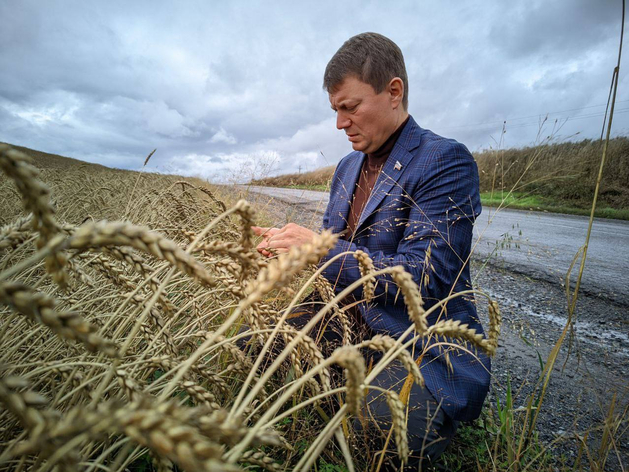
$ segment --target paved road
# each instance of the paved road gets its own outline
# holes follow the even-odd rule
[[[545,280],[562,283],[576,253],[584,243],[587,230],[588,217],[516,210],[502,210],[497,212],[492,208],[485,208],[475,226],[474,249],[477,259],[483,260],[489,257],[511,269]],[[623,304],[629,304],[629,222],[615,220],[595,219],[582,283],[583,290],[595,294],[601,294]],[[243,190],[260,194],[322,214],[327,204],[328,194],[323,192],[251,186],[242,186]],[[577,276],[574,270],[573,279]]]
[[[486,256],[497,250],[498,260],[502,260],[509,266],[522,272],[553,281],[563,282],[575,255],[584,244],[588,225],[588,217],[518,210],[502,210],[497,212],[492,208],[486,208],[475,226],[476,254]],[[600,293],[612,299],[629,304],[629,222],[596,218],[593,225],[582,282],[583,289],[596,294]],[[572,272],[572,280],[576,279],[578,264]]]

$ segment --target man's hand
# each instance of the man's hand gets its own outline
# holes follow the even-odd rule
[[[252,227],[252,229],[257,236],[261,236],[263,239],[257,247],[258,251],[267,257],[269,257],[275,253],[279,253],[288,252],[291,246],[300,246],[311,241],[316,233],[306,228],[293,223],[289,223],[281,229],[275,228]]]

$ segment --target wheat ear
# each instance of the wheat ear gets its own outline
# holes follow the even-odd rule
[[[33,213],[33,228],[39,231],[39,237],[37,241],[38,248],[42,248],[56,235],[62,231],[54,216],[55,211],[50,201],[50,189],[38,178],[39,170],[33,166],[31,157],[4,144],[0,144],[0,167],[9,177],[13,179],[22,197],[25,209]],[[65,255],[58,250],[46,257],[46,269],[52,275],[54,280],[64,288],[67,284],[67,275],[63,270],[66,260]]]
[[[23,198],[24,207],[34,215],[34,229],[39,230],[42,241],[38,246],[42,247],[51,237],[60,232],[60,228],[54,216],[55,211],[50,201],[50,189],[38,178],[39,170],[33,166],[31,157],[4,144],[0,144],[0,167],[15,183]]]
[[[12,442],[11,456],[17,457],[27,454],[38,453],[41,457],[46,458],[53,456],[62,443],[48,440],[50,430],[54,427],[57,414],[51,414],[51,410],[37,410],[48,404],[48,399],[33,391],[29,390],[19,392],[15,390],[28,387],[28,381],[19,377],[10,376],[5,378],[0,378],[0,403],[4,403],[8,410],[16,416],[18,420],[29,432],[29,439],[26,441]],[[76,470],[79,460],[77,450],[71,449],[60,459],[60,470]]]
[[[398,286],[404,298],[408,311],[409,317],[414,324],[416,330],[419,335],[424,335],[428,327],[426,317],[426,313],[423,307],[424,303],[418,286],[414,281],[411,275],[398,265],[391,274],[392,278]]]
[[[333,354],[333,360],[344,368],[347,380],[346,383],[346,401],[349,411],[353,414],[357,415],[360,410],[360,406],[364,395],[364,389],[362,385],[365,379],[366,368],[364,359],[357,348],[353,346],[344,346],[337,349]]]
[[[490,354],[493,352],[488,342],[481,333],[477,333],[476,330],[471,328],[467,325],[458,320],[442,320],[428,328],[426,335],[440,335],[468,342],[472,345],[477,347]]]
[[[30,231],[32,228],[32,215],[27,215],[29,216],[19,218],[15,221],[0,228],[0,253],[7,249],[13,249],[28,239],[31,235]]]
[[[46,420],[43,414],[36,408],[48,404],[48,399],[30,390],[19,392],[15,390],[28,387],[29,383],[24,378],[13,376],[8,376],[4,377],[0,377],[0,400],[13,415],[16,416],[22,425],[36,435],[44,429]]]
[[[125,222],[114,222],[100,221],[95,223],[89,223],[79,227],[66,244],[68,248],[80,250],[110,246],[128,246],[148,253],[161,260],[166,260],[183,272],[195,278],[208,286],[214,286],[216,281],[197,260],[182,250],[176,243],[165,237],[144,227]]]
[[[425,384],[424,379],[419,368],[419,367],[407,349],[403,349],[398,352],[397,358],[403,365],[409,373],[413,375],[415,383],[422,386]],[[395,348],[396,341],[391,337],[379,334],[368,340],[360,344],[368,348],[382,352],[386,352]]]
[[[257,267],[257,256],[252,252],[250,248],[234,242],[224,241],[210,241],[212,242],[202,243],[197,246],[196,251],[202,251],[206,256],[215,255],[226,255],[240,262],[243,269],[249,270],[254,267]]]
[[[241,235],[240,242],[243,248],[248,251],[252,248],[254,235],[252,228],[254,217],[254,213],[249,203],[245,200],[239,200],[235,206],[236,212],[241,217]]]
[[[407,423],[407,419],[404,405],[396,392],[392,390],[388,390],[386,393],[386,400],[391,413],[392,425],[397,449],[400,460],[403,464],[407,462],[409,454]]]
[[[487,335],[487,346],[490,353],[494,354],[498,346],[498,339],[500,334],[501,322],[502,322],[500,308],[497,302],[493,300],[490,300],[488,305],[489,319],[489,327]]]
[[[330,231],[326,231],[315,236],[312,241],[301,246],[295,246],[291,247],[288,253],[280,255],[259,272],[258,277],[250,282],[246,288],[247,298],[240,303],[245,307],[250,306],[260,301],[265,294],[274,289],[278,289],[284,287],[292,280],[295,275],[308,265],[317,263],[329,250],[336,242],[337,236],[333,235]]]
[[[83,435],[93,439],[112,433],[124,434],[135,442],[150,449],[159,456],[175,463],[185,470],[192,471],[233,471],[238,470],[220,461],[222,450],[220,446],[203,435],[194,424],[194,418],[207,412],[203,409],[177,407],[173,402],[156,403],[151,397],[140,396],[139,399],[125,405],[116,401],[101,404],[94,411],[81,406],[75,407],[66,413],[62,419],[46,431],[39,440],[40,443],[54,444],[58,443],[65,444],[78,435]],[[23,453],[33,452],[34,446],[31,442],[23,451]]]
[[[268,471],[273,472],[277,472],[282,470],[282,466],[276,462],[273,458],[269,456],[265,453],[261,451],[257,451],[249,450],[243,454],[243,455],[239,460],[240,463],[248,463],[259,466]]]
[[[150,287],[153,292],[158,292],[159,285],[153,276],[154,269],[148,265],[142,256],[134,252],[131,248],[119,246],[120,247],[105,247],[99,248],[103,253],[128,264],[140,275],[148,279]],[[169,315],[175,311],[175,308],[170,301],[161,294],[159,295],[158,301],[164,308],[165,312]]]
[[[340,309],[338,303],[332,301],[335,295],[334,290],[328,280],[321,276],[317,276],[314,281],[313,285],[319,294],[322,300],[327,304],[331,304],[333,308],[334,316],[339,319],[343,332],[343,336],[342,345],[349,345],[351,342],[351,325],[345,311]]]
[[[89,351],[95,352],[99,351],[110,357],[118,357],[117,346],[111,341],[105,339],[96,334],[97,328],[85,321],[77,312],[61,312],[55,310],[55,300],[24,285],[12,282],[2,282],[0,286],[0,302],[11,307],[16,311],[26,316],[33,321],[47,326],[60,337],[69,340],[75,340],[82,343]]]
[[[167,403],[157,405],[152,402],[140,401],[131,403],[128,407],[114,410],[113,415],[113,428],[122,432],[139,444],[150,448],[160,455],[178,464],[186,470],[226,470],[217,460],[220,456],[221,450],[217,445],[208,441],[193,428],[185,423],[185,415],[181,415],[181,409]]]
[[[358,262],[361,277],[365,278],[363,285],[363,294],[366,301],[369,302],[374,298],[376,279],[371,274],[376,271],[372,260],[363,250],[356,250],[354,256]]]

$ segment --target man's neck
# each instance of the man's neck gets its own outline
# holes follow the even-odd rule
[[[405,113],[405,118],[401,121],[396,122],[396,126],[384,142],[380,146],[377,150],[371,153],[368,153],[368,161],[372,162],[383,161],[388,157],[401,133],[403,127],[407,121],[409,116],[408,113]]]
[[[402,110],[398,117],[395,130],[396,129],[399,128],[400,125],[406,121],[409,116],[409,114],[406,110]]]
[[[407,119],[409,115],[407,111],[401,110],[396,114],[395,121],[392,121],[392,125],[390,128],[388,133],[386,134],[387,138],[380,144],[379,148],[381,148],[386,142],[399,128]],[[372,154],[371,152],[366,154]]]

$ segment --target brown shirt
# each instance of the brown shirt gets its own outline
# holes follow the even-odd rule
[[[348,231],[346,236],[349,240],[354,233],[363,210],[373,189],[381,170],[388,158],[404,128],[409,118],[407,118],[392,134],[378,150],[373,153],[367,155],[363,162],[363,165],[356,186],[348,217],[348,222],[347,227]]]

